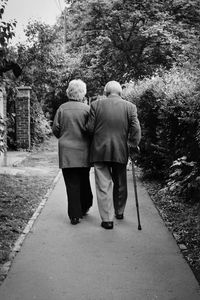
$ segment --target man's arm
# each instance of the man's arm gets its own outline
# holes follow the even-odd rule
[[[137,114],[137,110],[136,106],[130,103],[129,108],[129,134],[128,143],[130,148],[137,148],[141,139],[141,129]]]
[[[61,115],[60,117],[61,114],[60,109],[58,109],[54,118],[54,120],[52,128],[53,134],[57,137],[55,138],[59,138],[60,136],[60,129],[61,131],[60,123],[60,119]]]

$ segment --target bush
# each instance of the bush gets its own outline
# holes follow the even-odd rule
[[[197,163],[192,161],[188,162],[186,156],[179,158],[175,161],[173,163],[171,167],[170,166],[171,171],[168,182],[167,183],[167,187],[166,191],[170,193],[175,194],[174,193],[183,199],[184,199],[191,202],[197,202],[199,201],[200,191],[200,181],[199,170],[197,166]]]
[[[31,108],[31,144],[33,145],[37,145],[41,143],[47,138],[49,137],[52,131],[50,125],[43,112],[40,103],[37,101],[32,101]]]
[[[170,167],[173,163],[173,161],[185,155],[188,161],[195,161],[197,164],[197,169],[200,170],[200,93],[197,84],[197,74],[191,72],[183,69],[178,69],[174,67],[170,72],[161,72],[150,78],[127,84],[124,90],[124,97],[137,105],[139,118],[141,123],[142,130],[141,151],[141,155],[139,161],[144,170],[145,175],[154,177],[167,178],[170,172]]]

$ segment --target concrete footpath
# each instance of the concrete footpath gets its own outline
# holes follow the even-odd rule
[[[19,253],[15,258],[7,278],[0,288],[0,300],[29,300],[33,299],[42,300],[157,300],[200,300],[199,286],[191,270],[183,258],[175,241],[165,226],[143,186],[139,182],[138,187],[142,227],[142,231],[138,231],[131,172],[128,170],[129,194],[128,201],[125,213],[125,219],[121,221],[115,220],[115,226],[113,230],[106,230],[100,227],[100,220],[96,203],[96,195],[94,201],[94,205],[87,216],[76,226],[71,225],[66,213],[67,205],[64,183],[62,177],[58,181],[45,206],[26,239]],[[94,177],[91,171],[91,177],[94,195]]]

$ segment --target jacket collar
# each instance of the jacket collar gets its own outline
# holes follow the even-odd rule
[[[107,96],[108,99],[112,99],[114,100],[117,99],[115,100],[119,99],[123,99],[118,95],[111,95]]]

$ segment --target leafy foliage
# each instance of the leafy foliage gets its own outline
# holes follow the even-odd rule
[[[67,51],[75,52],[81,55],[80,65],[77,71],[89,84],[93,92],[98,88],[100,89],[108,80],[113,79],[124,82],[133,78],[142,78],[153,74],[157,68],[163,67],[167,69],[171,68],[174,62],[182,64],[187,61],[197,37],[197,19],[199,15],[198,1],[190,1],[187,6],[185,1],[160,1],[115,0],[111,1],[105,0],[96,0],[84,1],[76,0],[71,2],[67,17],[68,46]],[[190,22],[194,11],[196,18],[196,22]],[[184,14],[188,7],[190,8],[190,13]],[[181,13],[178,9],[182,7]]]
[[[200,189],[200,178],[199,169],[197,165],[197,163],[192,161],[188,162],[186,156],[179,158],[175,161],[173,163],[171,167],[170,166],[171,171],[167,185],[167,189],[171,193],[175,193],[182,197],[182,198],[186,198],[187,200],[192,201],[194,202],[199,201]]]
[[[3,21],[3,16],[7,2],[9,0],[1,0],[0,5],[0,66],[2,65],[3,61],[6,57],[7,53],[7,49],[6,49],[8,42],[14,35],[14,34],[13,30],[16,25],[16,21],[11,22],[7,22]],[[5,131],[5,120],[2,118],[4,117],[0,115],[0,152],[4,151],[5,149],[4,139]],[[4,83],[3,82],[3,81],[0,75],[0,84]]]
[[[23,66],[23,75],[20,80],[22,84],[31,86],[43,108],[45,113],[50,114],[50,118],[53,118],[56,110],[60,104],[66,100],[65,96],[65,92],[68,82],[71,78],[71,71],[72,61],[69,60],[69,55],[64,50],[63,42],[61,41],[59,24],[55,26],[47,25],[37,21],[29,24],[26,30],[27,42],[26,44],[19,44],[13,53],[17,58],[19,64]]]
[[[45,141],[46,138],[50,136],[51,132],[51,128],[49,123],[45,116],[40,103],[37,101],[36,96],[35,98],[32,92],[31,99],[31,143],[32,145],[36,145],[40,144]]]
[[[48,111],[48,106],[44,106],[47,96],[51,90],[57,89],[57,85],[59,81],[59,71],[64,69],[63,64],[63,57],[54,44],[56,36],[56,33],[53,27],[36,21],[27,26],[26,32],[27,38],[27,42],[23,44],[19,44],[9,49],[10,51],[9,55],[12,59],[16,59],[18,63],[22,66],[23,72],[17,84],[31,86],[32,90],[31,101],[31,139],[32,145],[40,143],[48,136],[51,130],[49,123],[44,114]],[[14,149],[17,145],[15,127],[15,103],[16,95],[14,92],[17,85],[12,83],[7,86],[8,116],[8,146]],[[51,100],[56,102],[55,98]],[[42,106],[44,108],[44,112],[42,110]]]
[[[139,161],[144,170],[146,176],[151,176],[159,178],[162,177],[167,178],[170,174],[170,183],[173,187],[177,187],[177,193],[180,187],[181,192],[185,194],[186,198],[193,197],[195,192],[191,192],[193,189],[197,191],[199,182],[198,177],[200,173],[200,141],[199,137],[200,115],[200,108],[198,80],[197,74],[188,70],[173,68],[171,71],[158,74],[150,78],[147,78],[136,83],[129,83],[124,90],[125,97],[131,101],[137,103],[139,117],[142,127],[141,156]],[[171,174],[174,167],[173,161],[178,159],[181,160],[181,166],[189,166],[185,172],[179,171],[172,175]],[[186,157],[187,160],[180,159],[182,157]],[[194,167],[189,169],[190,163]],[[174,185],[172,183],[175,174]]]
[[[164,146],[172,149],[172,155],[177,155],[179,154],[174,152],[178,145],[183,142],[179,137],[176,131],[180,131],[182,126],[182,132],[185,135],[189,135],[190,129],[186,124],[183,128],[182,125],[186,122],[192,122],[191,127],[194,127],[194,121],[199,119],[195,117],[191,118],[198,106],[198,101],[196,101],[196,81],[197,79],[195,75],[189,74],[189,72],[173,68],[170,72],[166,72],[160,75],[158,74],[150,78],[147,78],[136,83],[130,83],[124,91],[125,97],[131,101],[133,101],[137,104],[142,125],[144,128],[144,136],[147,132],[145,143],[148,144],[148,137],[153,143],[155,143],[161,147]],[[166,144],[169,139],[170,145]],[[183,130],[183,129],[187,130],[188,127],[188,132]],[[195,143],[197,139],[193,139]]]
[[[3,21],[3,16],[7,2],[9,1],[7,0],[1,0],[0,7],[0,43],[1,47],[6,47],[8,43],[8,42],[14,35],[14,31],[13,31],[16,25],[16,20],[9,22],[7,22]]]

